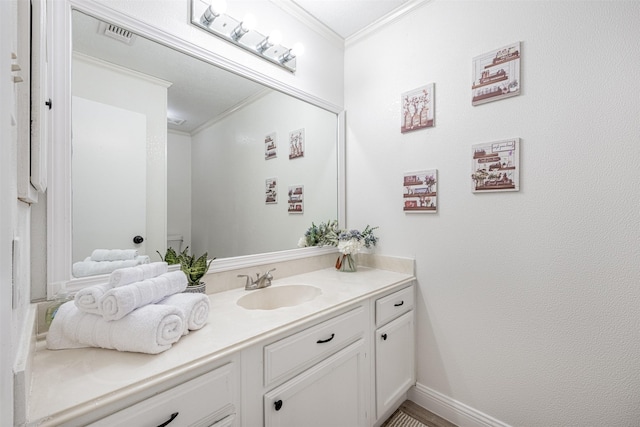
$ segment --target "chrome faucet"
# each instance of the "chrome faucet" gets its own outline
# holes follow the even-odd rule
[[[261,275],[260,273],[256,273],[257,278],[252,282],[250,275],[239,275],[236,277],[246,277],[246,281],[245,290],[253,290],[258,289],[265,288],[271,285],[271,280],[274,278],[271,274],[272,271],[277,270],[274,268]]]

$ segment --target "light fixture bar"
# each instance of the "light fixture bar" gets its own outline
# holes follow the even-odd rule
[[[252,23],[247,22],[247,17],[242,21],[237,20],[227,14],[219,7],[212,6],[210,1],[200,0],[190,0],[191,8],[191,24],[196,26],[222,39],[246,50],[256,55],[291,72],[295,72],[297,67],[296,48],[291,49],[281,45],[279,32],[273,32],[268,37],[251,28]]]

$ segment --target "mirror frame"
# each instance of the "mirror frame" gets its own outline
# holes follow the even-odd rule
[[[100,4],[87,0],[49,1],[49,36],[51,52],[50,59],[50,71],[53,105],[51,125],[49,133],[49,185],[47,197],[47,299],[51,299],[63,286],[71,293],[89,285],[106,282],[108,275],[79,278],[72,277],[72,193],[71,170],[71,115],[72,11],[78,11],[129,29],[135,33],[226,70],[336,114],[337,118],[337,208],[337,219],[340,224],[346,224],[345,161],[346,114],[342,107],[337,106],[221,56],[183,39]],[[209,271],[213,273],[264,264],[310,257],[318,254],[336,252],[334,247],[292,249],[275,252],[218,259],[213,262]]]

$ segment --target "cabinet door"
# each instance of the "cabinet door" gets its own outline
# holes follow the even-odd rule
[[[360,339],[339,352],[321,362],[268,393],[264,396],[265,408],[265,427],[289,427],[294,426],[317,427],[354,427],[367,425],[366,392],[369,385],[364,340]]]
[[[414,321],[414,312],[413,310],[380,328],[376,332],[375,344],[376,358],[376,395],[377,417],[382,416],[396,401],[402,394],[406,392],[415,381]]]

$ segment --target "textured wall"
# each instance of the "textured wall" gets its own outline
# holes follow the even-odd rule
[[[380,253],[416,257],[420,301],[418,311],[418,383],[513,426],[640,425],[640,136],[640,2],[479,1],[475,2],[435,0],[374,35],[348,47],[345,59],[345,102],[348,113],[347,160],[347,217],[350,226],[379,225]],[[472,108],[471,104],[471,58],[517,41],[522,41],[522,95]],[[521,192],[471,194],[471,144],[521,137]],[[402,173],[433,168],[439,170],[439,211],[435,216],[402,213]],[[436,127],[400,135],[400,94],[430,82],[436,83]]]

